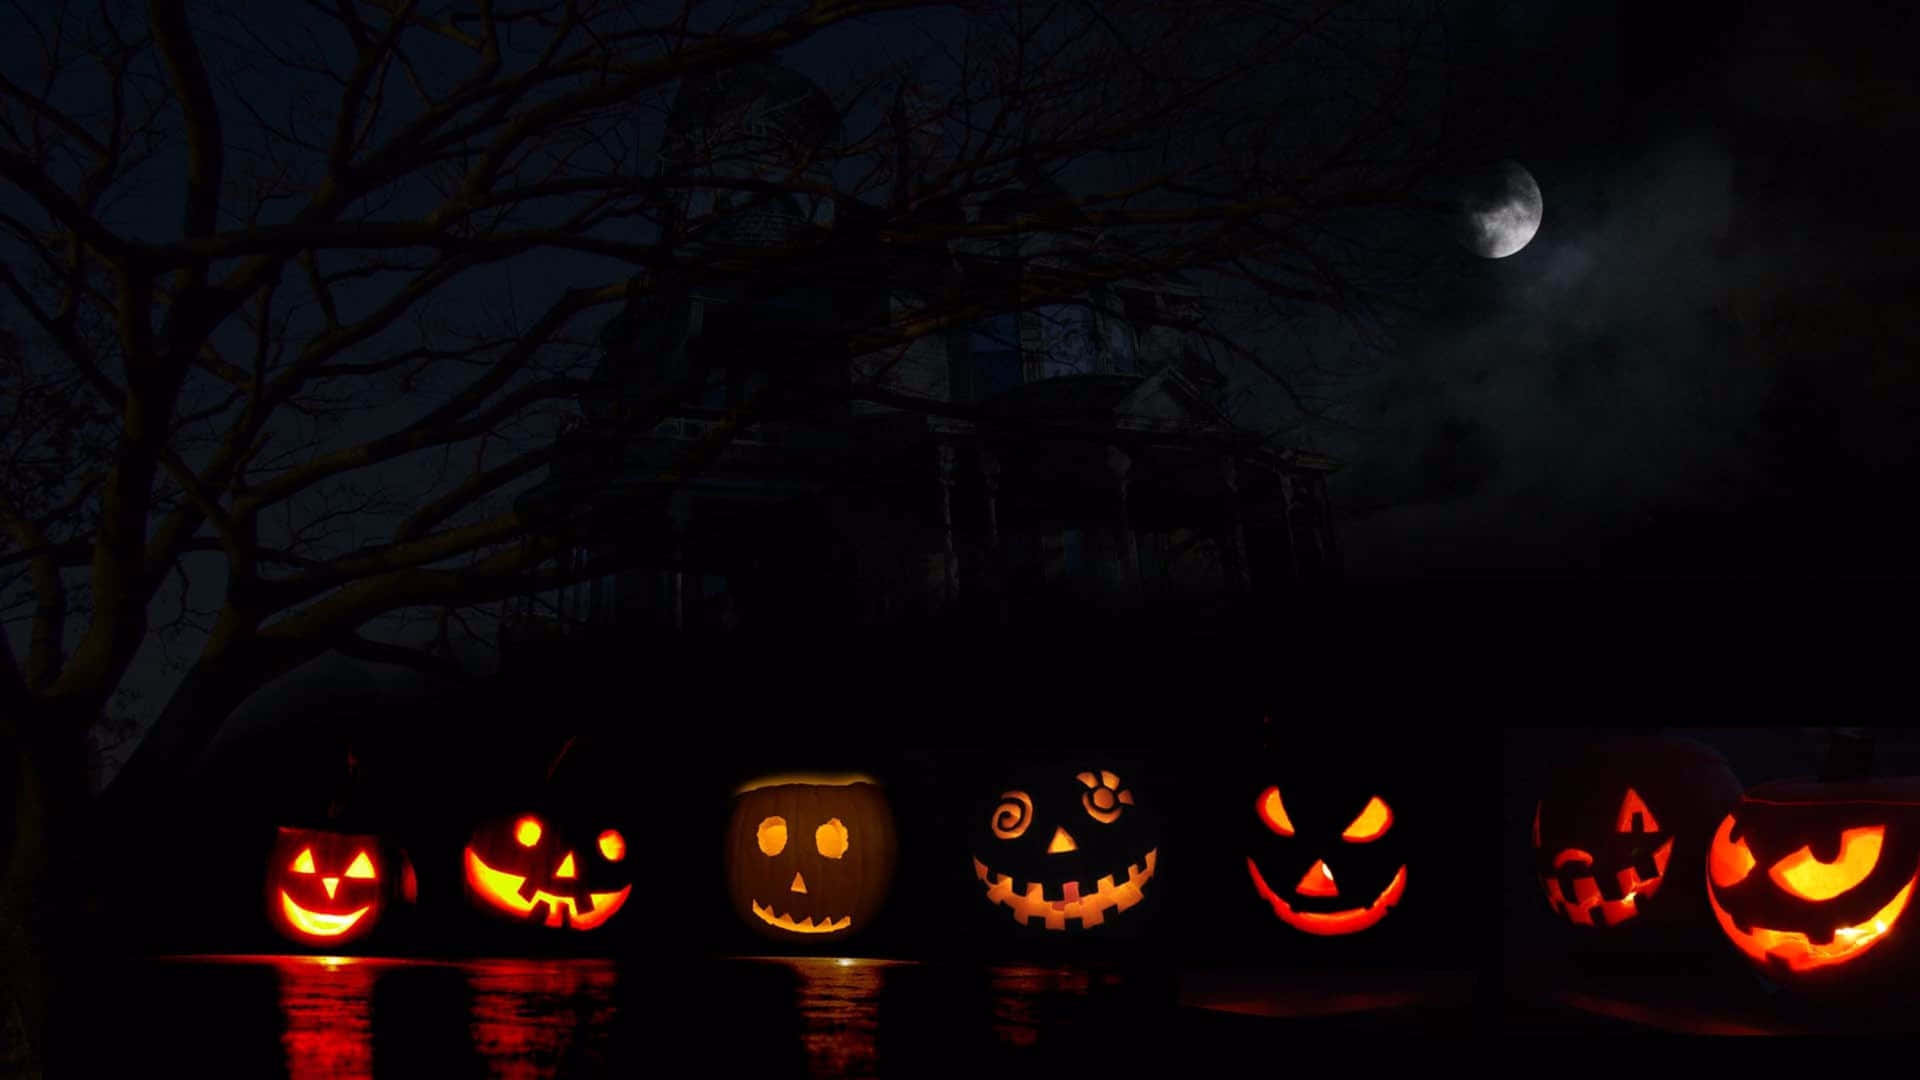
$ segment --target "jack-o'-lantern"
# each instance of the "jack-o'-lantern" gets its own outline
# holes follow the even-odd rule
[[[1530,832],[1537,872],[1552,912],[1575,925],[1599,929],[1703,917],[1698,895],[1700,872],[1714,825],[1739,796],[1740,785],[1719,753],[1693,740],[1659,736],[1633,736],[1598,743],[1557,771],[1545,796],[1536,803]]]
[[[795,942],[835,940],[862,931],[879,914],[891,886],[898,846],[893,813],[881,787],[868,777],[813,775],[763,778],[736,789],[727,835],[726,875],[733,906],[747,924],[770,938]]]
[[[1763,785],[1747,792],[1714,831],[1705,875],[1710,906],[1725,936],[1770,979],[1788,985],[1819,989],[1856,988],[1902,979],[1910,956],[1908,914],[1920,876],[1920,777],[1833,782],[1785,781]]]
[[[1041,926],[1047,931],[1070,932],[1109,925],[1146,900],[1159,867],[1159,821],[1148,801],[1120,773],[1091,764],[1029,770],[1002,786],[999,796],[975,815],[972,868],[988,902],[1004,909],[1022,926]]]
[[[464,876],[469,897],[478,906],[510,920],[584,932],[604,926],[628,900],[632,888],[630,872],[626,869],[627,839],[621,830],[604,825],[573,829],[550,814],[522,813],[487,823],[474,832],[464,852]]]
[[[417,899],[417,879],[405,853],[388,847],[378,836],[335,832],[321,829],[281,827],[268,860],[266,899],[269,918],[276,930],[294,943],[335,950],[367,936],[378,923],[393,897],[410,904]]]
[[[1300,787],[1269,785],[1259,791],[1249,810],[1269,837],[1258,856],[1249,855],[1245,861],[1255,889],[1280,921],[1297,930],[1319,936],[1339,936],[1361,932],[1375,926],[1401,901],[1407,886],[1407,866],[1386,843],[1395,825],[1394,808],[1379,795],[1352,788],[1338,795],[1322,783]]]

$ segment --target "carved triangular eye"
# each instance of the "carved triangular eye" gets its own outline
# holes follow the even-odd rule
[[[1629,788],[1626,793],[1620,808],[1617,823],[1617,831],[1623,833],[1648,833],[1661,831],[1657,821],[1637,792]]]
[[[345,874],[347,878],[364,879],[373,879],[376,875],[372,864],[366,852],[362,851],[357,855],[348,868]]]
[[[293,873],[310,874],[315,873],[315,865],[310,849],[303,849],[293,862],[291,868]]]

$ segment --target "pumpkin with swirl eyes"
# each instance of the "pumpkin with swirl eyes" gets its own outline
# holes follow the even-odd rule
[[[1841,990],[1904,988],[1920,955],[1911,909],[1920,879],[1920,778],[1885,778],[1822,782],[1807,780],[1774,782],[1749,790],[1720,822],[1712,838],[1705,878],[1711,909],[1725,937],[1770,981],[1800,989]]]
[[[1597,932],[1616,933],[1651,922],[1705,921],[1700,878],[1713,828],[1739,795],[1740,785],[1720,753],[1694,740],[1662,736],[1632,736],[1598,742],[1559,769],[1535,807],[1531,830],[1537,873],[1551,911],[1568,923]]]
[[[975,815],[972,866],[985,900],[1020,925],[1055,933],[1075,934],[1147,917],[1133,910],[1153,896],[1161,859],[1159,819],[1150,801],[1122,774],[1092,762],[1028,770],[1003,782],[999,795],[983,805]]]

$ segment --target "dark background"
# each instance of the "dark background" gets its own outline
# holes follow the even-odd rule
[[[1530,246],[1505,260],[1483,260],[1455,250],[1439,256],[1413,314],[1399,323],[1391,355],[1357,385],[1324,447],[1350,464],[1335,480],[1350,571],[1359,578],[1513,575],[1911,576],[1914,529],[1908,502],[1920,439],[1920,326],[1912,252],[1919,222],[1909,182],[1920,125],[1920,84],[1905,46],[1916,34],[1911,6],[1716,0],[1696,4],[1532,5],[1475,0],[1447,6],[1454,150],[1465,157],[1515,157],[1536,175],[1545,196],[1545,220]]]

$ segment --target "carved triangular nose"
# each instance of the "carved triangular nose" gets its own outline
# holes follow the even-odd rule
[[[1339,895],[1333,876],[1323,861],[1317,860],[1308,870],[1296,887],[1297,893],[1302,896],[1319,897],[1333,897]]]
[[[1077,846],[1070,835],[1063,827],[1057,829],[1048,846],[1047,853],[1052,854],[1072,852],[1076,850]]]
[[[323,877],[323,884],[329,898],[334,898],[340,878],[338,877]]]
[[[565,855],[562,862],[555,872],[555,878],[560,879],[571,879],[576,877],[576,872],[573,854],[570,852]]]
[[[790,892],[805,894],[807,891],[803,876],[797,872],[790,886]]]

